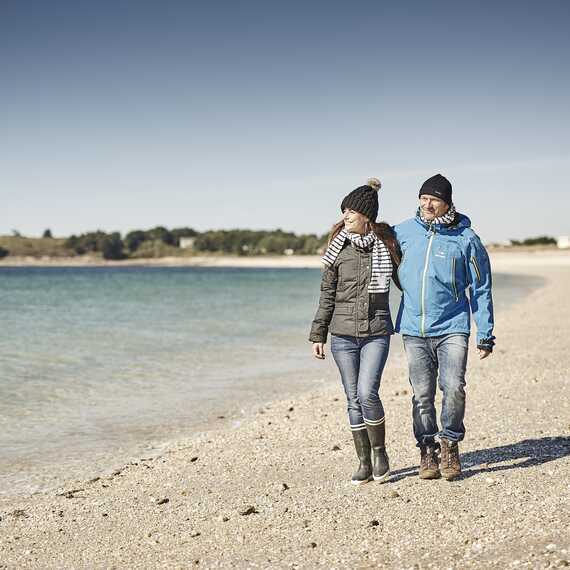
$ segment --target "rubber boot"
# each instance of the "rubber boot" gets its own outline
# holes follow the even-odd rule
[[[368,435],[371,447],[373,479],[376,481],[386,481],[390,475],[389,460],[385,447],[385,421],[378,425],[366,425]]]
[[[371,448],[366,428],[360,430],[352,431],[356,453],[360,462],[358,468],[352,476],[351,483],[354,485],[360,485],[369,482],[372,477]]]

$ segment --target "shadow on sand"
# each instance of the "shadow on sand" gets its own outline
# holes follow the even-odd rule
[[[463,480],[481,473],[490,473],[536,466],[570,455],[570,437],[557,436],[534,439],[526,439],[516,443],[502,446],[462,453],[461,458],[463,473],[457,480]],[[396,482],[408,477],[418,475],[418,466],[413,466],[391,472],[390,482]]]

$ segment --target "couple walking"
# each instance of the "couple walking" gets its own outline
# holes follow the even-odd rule
[[[331,333],[331,352],[339,369],[347,400],[349,422],[360,466],[351,478],[356,486],[371,480],[386,480],[389,475],[389,461],[385,445],[386,424],[383,406],[379,396],[380,381],[388,355],[391,336],[396,331],[402,335],[409,368],[409,378],[413,393],[412,406],[413,430],[420,452],[419,476],[423,479],[436,479],[442,475],[449,481],[461,474],[458,443],[464,438],[465,381],[471,314],[477,326],[477,346],[481,360],[490,355],[494,346],[490,264],[485,248],[470,226],[470,218],[457,212],[452,200],[452,185],[443,175],[437,174],[424,182],[419,192],[419,206],[415,216],[392,228],[384,223],[377,223],[379,180],[372,178],[346,196],[341,203],[343,218],[332,229],[327,248],[322,259],[324,264],[319,305],[310,333],[314,357],[324,360],[327,335]],[[391,279],[403,291],[395,326],[392,322],[388,298]],[[441,431],[438,427],[435,405],[436,387],[438,383],[442,392]]]

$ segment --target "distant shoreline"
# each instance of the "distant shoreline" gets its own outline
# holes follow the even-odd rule
[[[311,255],[285,256],[258,256],[244,257],[227,255],[219,256],[211,256],[173,257],[148,258],[117,260],[106,260],[99,258],[85,256],[71,257],[8,257],[0,260],[0,267],[138,267],[231,267],[272,268],[315,268],[320,267],[320,256]]]
[[[321,268],[320,256],[314,255],[268,256],[248,256],[212,255],[210,256],[170,257],[118,260],[105,260],[98,258],[85,256],[71,257],[24,257],[10,256],[0,260],[0,267],[215,267],[238,268]],[[508,267],[530,265],[570,265],[570,250],[539,249],[535,250],[524,248],[519,251],[513,250],[506,251],[500,250],[491,250],[490,255],[494,269],[499,269],[503,266]]]

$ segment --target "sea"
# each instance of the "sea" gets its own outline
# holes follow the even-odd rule
[[[78,268],[0,267],[0,495],[10,496],[50,490],[69,480],[98,476],[137,457],[157,455],[174,442],[220,426],[238,426],[241,419],[268,402],[294,397],[301,392],[339,380],[331,358],[321,363],[311,356],[308,333],[319,299],[320,269],[203,268],[195,267],[84,267]],[[494,300],[498,320],[505,308],[541,285],[541,278],[494,274]],[[395,312],[400,294],[394,289],[390,299]]]

